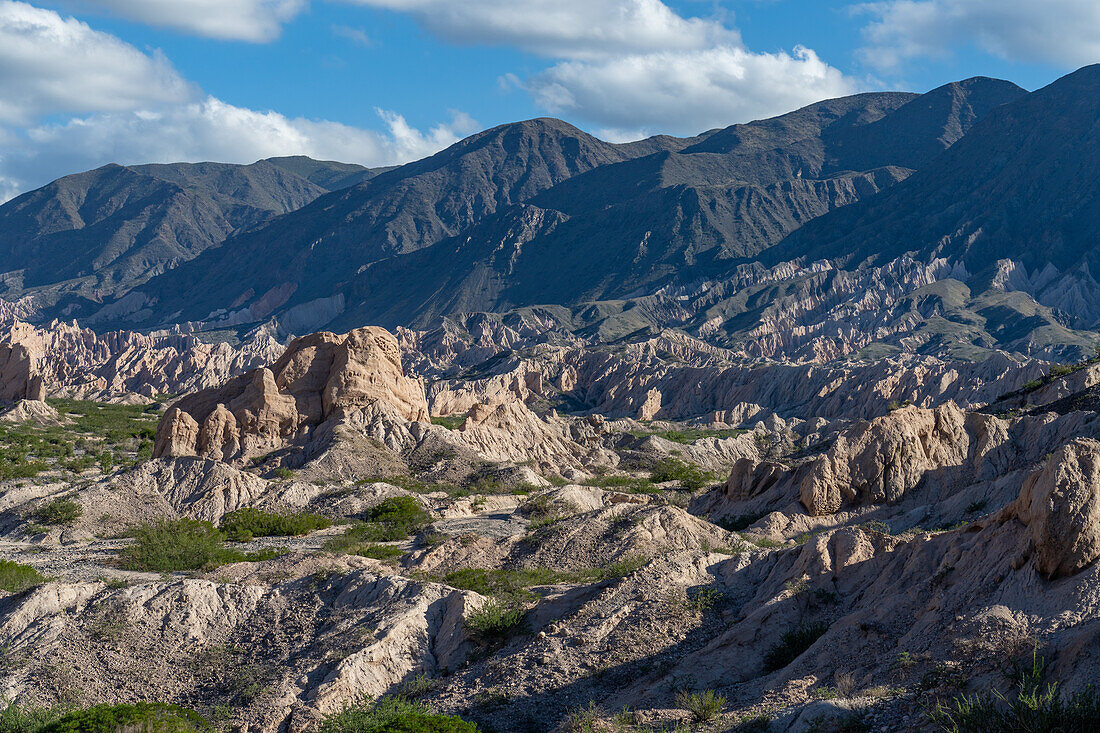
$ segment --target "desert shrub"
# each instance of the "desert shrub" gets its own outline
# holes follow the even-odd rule
[[[160,703],[139,702],[132,704],[103,704],[80,710],[66,712],[37,729],[37,733],[117,733],[122,730],[139,731],[143,733],[187,733],[210,730],[209,723],[195,712],[175,705]]]
[[[406,538],[428,525],[432,518],[414,498],[405,496],[387,498],[368,512],[367,518],[369,524],[377,525],[381,535],[377,539],[381,541],[392,541]]]
[[[670,457],[662,460],[653,468],[650,479],[655,483],[661,483],[673,481],[677,481],[683,489],[692,491],[702,488],[714,481],[714,477],[709,473],[696,466],[685,462],[675,457]]]
[[[659,491],[651,479],[623,475],[613,475],[595,477],[585,481],[585,485],[601,488],[618,489],[625,492],[649,494]]]
[[[279,467],[272,470],[271,474],[274,478],[283,479],[288,479],[294,477],[294,470],[284,467]]]
[[[698,723],[708,722],[720,715],[722,707],[726,704],[726,699],[718,695],[711,689],[700,693],[690,693],[686,691],[679,692],[676,697],[676,703],[678,707],[689,712],[692,716],[693,722]]]
[[[1015,691],[1007,696],[999,692],[959,696],[945,702],[941,701],[928,711],[928,716],[933,724],[946,733],[1036,733],[1050,731],[1062,733],[1086,733],[1100,729],[1100,693],[1090,687],[1067,697],[1062,694],[1055,683],[1042,684],[1046,661],[1034,653],[1031,669],[1024,671]]]
[[[13,593],[17,593],[44,582],[47,579],[42,576],[32,567],[7,560],[0,560],[0,589]]]
[[[68,711],[68,708],[59,706],[45,707],[8,703],[0,698],[0,733],[36,733],[48,724]]]
[[[376,703],[366,699],[347,705],[343,709],[324,718],[317,728],[315,733],[478,733],[477,726],[458,717],[432,714],[423,704],[410,701],[400,697],[386,697]]]
[[[533,530],[553,524],[571,515],[576,513],[577,509],[570,502],[553,499],[549,494],[540,494],[525,501],[519,508],[519,512],[530,520],[529,529]]]
[[[43,505],[36,510],[35,515],[38,520],[46,524],[55,525],[65,525],[73,523],[83,515],[83,508],[79,503],[69,498],[57,498]]]
[[[787,631],[783,634],[779,642],[768,650],[764,657],[764,668],[766,672],[772,672],[787,666],[813,645],[828,630],[828,624],[823,622],[802,625]]]
[[[744,530],[765,516],[764,512],[733,515],[727,515],[717,519],[714,523],[727,531],[734,532],[739,532]]]
[[[355,547],[353,552],[346,553],[370,558],[382,561],[388,561],[396,559],[402,556],[405,552],[401,548],[390,545],[368,543]]]
[[[130,534],[136,541],[122,551],[121,558],[122,567],[129,570],[156,572],[170,572],[200,570],[208,570],[221,565],[238,562],[268,560],[282,553],[277,550],[265,550],[255,553],[244,553],[224,546],[225,535],[209,522],[187,519],[179,519],[142,525],[132,530]]]
[[[305,513],[282,514],[267,512],[253,508],[243,508],[224,515],[220,526],[231,541],[248,541],[255,537],[286,536],[300,536],[316,530],[330,527],[332,523],[330,519],[321,515]]]
[[[367,512],[367,521],[354,524],[348,528],[342,536],[333,538],[326,542],[324,547],[327,551],[348,554],[362,554],[366,552],[385,552],[376,549],[373,543],[404,540],[430,523],[432,517],[412,497],[402,496],[388,498]]]
[[[513,570],[491,570],[471,568],[454,571],[443,576],[442,581],[451,587],[474,591],[482,595],[505,597],[526,595],[525,590],[529,587],[559,582],[561,575],[555,571],[544,567]]]
[[[450,430],[459,430],[466,421],[466,415],[460,414],[456,415],[433,417],[431,419],[431,424],[442,426]]]
[[[520,628],[524,622],[525,612],[517,603],[490,597],[481,607],[471,612],[465,620],[465,626],[483,642],[494,643],[502,641]]]

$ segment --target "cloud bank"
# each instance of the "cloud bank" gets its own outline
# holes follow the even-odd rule
[[[859,52],[867,63],[883,71],[895,71],[916,58],[945,58],[961,45],[973,44],[986,52],[1007,60],[1047,63],[1066,68],[1072,68],[1100,61],[1100,3],[1093,0],[910,0],[892,0],[859,4],[855,11],[875,18],[862,31],[867,44]]]
[[[20,2],[0,1],[0,202],[66,174],[109,163],[208,160],[245,163],[272,156],[298,154],[375,166],[398,164],[430,155],[476,130],[477,124],[466,115],[453,112],[450,120],[423,132],[409,125],[399,113],[378,109],[380,130],[369,130],[329,121],[287,117],[277,112],[242,108],[208,95],[186,80],[157,52],[145,53],[111,35],[95,30],[82,22]]]

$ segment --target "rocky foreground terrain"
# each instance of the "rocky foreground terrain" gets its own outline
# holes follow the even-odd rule
[[[600,350],[525,323],[482,316],[427,331],[368,329],[308,335],[285,345],[259,335],[244,346],[210,345],[188,337],[93,333],[61,322],[39,328],[11,319],[0,355],[0,385],[9,408],[0,417],[0,696],[24,706],[82,706],[143,700],[184,705],[221,729],[302,732],[364,699],[415,700],[434,715],[458,716],[485,731],[678,730],[743,731],[951,731],[950,716],[1001,731],[980,714],[1046,684],[1059,705],[1096,708],[1087,686],[1099,676],[1100,528],[1100,362],[1064,367],[1002,356],[972,365],[915,356],[843,364],[748,367],[706,343],[671,333]],[[973,694],[990,709],[966,719],[953,705]]]

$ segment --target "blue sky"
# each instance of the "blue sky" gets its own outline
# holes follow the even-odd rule
[[[607,139],[625,140],[661,131],[680,135],[781,113],[820,99],[873,89],[927,90],[946,82],[976,75],[999,76],[1034,89],[1079,66],[1100,60],[1100,4],[1092,0],[891,0],[859,3],[819,0],[39,0],[29,3],[0,0],[0,200],[64,174],[107,163],[205,159],[246,162],[271,155],[300,153],[373,165],[392,164],[425,156],[480,128],[540,115],[556,115]]]

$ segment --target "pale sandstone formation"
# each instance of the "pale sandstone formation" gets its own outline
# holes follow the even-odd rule
[[[311,432],[331,420],[344,420],[354,412],[385,404],[404,422],[428,421],[422,381],[404,376],[395,338],[382,328],[367,327],[343,335],[320,333],[296,339],[275,364],[250,371],[219,386],[192,394],[175,403],[166,413],[158,427],[154,456],[202,456],[228,461],[262,455],[310,437]]]
[[[1019,499],[1005,511],[1028,525],[1039,571],[1051,577],[1073,575],[1096,561],[1100,556],[1100,441],[1082,438],[1061,447],[1025,480]]]
[[[4,374],[4,350],[19,349],[33,360],[42,382],[41,394],[82,399],[113,400],[139,394],[147,398],[160,394],[177,394],[210,387],[255,366],[273,361],[282,353],[282,346],[268,335],[260,334],[236,348],[227,343],[209,344],[189,336],[173,335],[146,335],[133,332],[113,332],[100,334],[72,323],[57,321],[41,326],[35,326],[14,318],[0,319],[0,374]]]
[[[117,480],[159,495],[181,516],[218,523],[224,514],[245,507],[255,505],[268,489],[267,481],[221,462],[197,458],[185,458],[165,459],[161,458],[145,462],[129,473]]]
[[[417,332],[398,330],[406,364],[431,380],[427,397],[433,415],[465,414],[473,405],[516,399],[526,404],[567,396],[604,416],[640,419],[700,419],[712,423],[751,426],[776,414],[784,418],[868,419],[887,413],[891,403],[933,407],[952,401],[964,408],[984,405],[1044,374],[1047,368],[1039,361],[1017,361],[999,353],[982,362],[956,362],[909,354],[874,361],[825,364],[759,363],[682,334],[667,333],[639,342],[600,350],[533,317],[528,323],[505,325],[482,315],[463,322],[469,332],[460,330],[449,320],[433,331]],[[458,375],[460,368],[476,373]]]
[[[521,462],[534,461],[542,467],[557,470],[595,465],[616,465],[619,457],[605,447],[601,439],[606,430],[604,420],[597,415],[581,421],[557,417],[554,413],[538,416],[517,399],[492,405],[477,404],[471,409],[459,433],[463,442],[482,455],[492,460]]]
[[[19,401],[13,406],[6,410],[0,412],[0,421],[12,423],[32,423],[42,425],[61,425],[65,420],[58,411],[44,401],[38,400],[25,399]]]
[[[38,371],[35,357],[26,345],[17,343],[0,343],[0,402],[15,402],[23,400],[44,401],[46,396],[46,392],[43,380]]]
[[[363,560],[375,570],[315,567],[335,575],[322,586],[293,579],[273,586],[257,583],[255,577],[232,583],[198,579],[145,582],[121,589],[109,589],[102,583],[48,583],[15,600],[0,617],[0,632],[10,652],[55,661],[65,672],[43,675],[40,664],[29,665],[5,679],[0,694],[7,699],[34,700],[60,684],[74,685],[87,703],[117,698],[167,699],[233,680],[234,668],[246,663],[279,664],[262,694],[241,710],[256,731],[303,730],[360,694],[377,695],[419,672],[433,675],[463,663],[470,648],[462,618],[485,601],[478,595],[435,584],[378,574],[378,563]],[[114,654],[102,654],[102,628],[116,629],[127,644]],[[251,654],[247,660],[209,658],[230,644],[248,644]],[[289,576],[307,575],[316,561],[292,558],[282,561]],[[253,649],[253,639],[264,641]]]
[[[722,490],[698,502],[697,509],[713,516],[757,516],[756,530],[774,538],[790,538],[808,531],[869,519],[887,521],[898,531],[916,526],[950,526],[979,512],[993,512],[1015,500],[1029,474],[1046,456],[1079,437],[1100,438],[1100,416],[1093,412],[1049,413],[1004,420],[984,413],[966,413],[950,403],[935,409],[903,408],[871,421],[859,421],[839,432],[821,453],[779,460],[750,455],[734,461]]]

